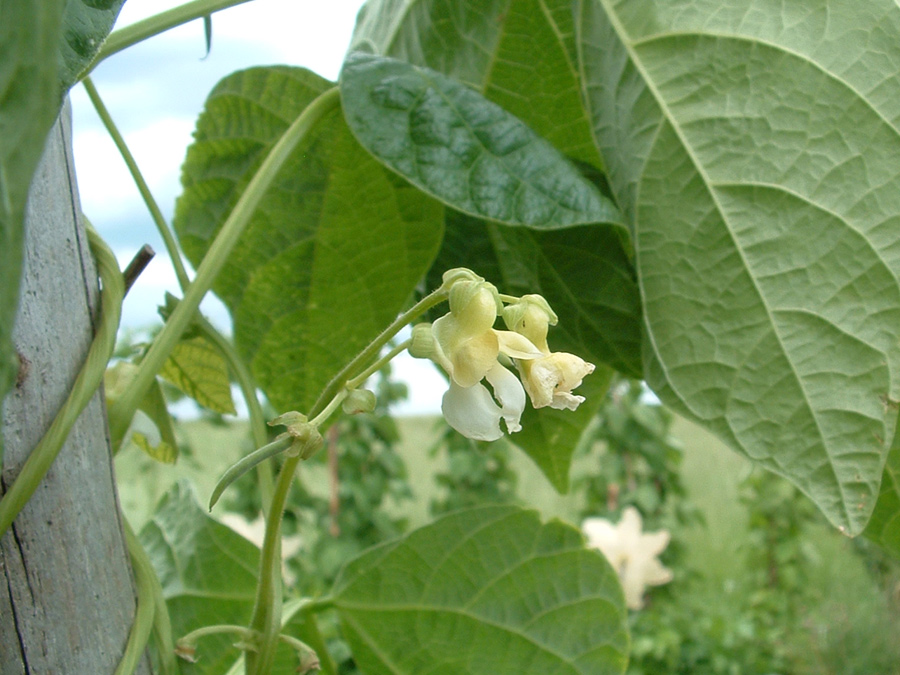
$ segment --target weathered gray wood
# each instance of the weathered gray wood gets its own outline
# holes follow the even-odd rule
[[[103,401],[99,392],[82,414],[45,480],[0,542],[0,674],[19,673],[112,673],[121,658],[135,610],[134,590],[115,491]],[[56,414],[79,370],[93,336],[92,313],[98,302],[98,279],[82,225],[71,152],[70,112],[66,108],[50,135],[30,193],[26,217],[24,273],[13,342],[26,364],[19,385],[4,402],[2,413],[5,453],[0,488],[5,490]],[[146,662],[140,672],[150,672]]]

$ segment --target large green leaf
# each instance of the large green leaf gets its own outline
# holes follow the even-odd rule
[[[519,675],[523,673],[622,673],[626,669],[628,644],[627,615],[617,577],[601,553],[586,549],[579,531],[558,521],[542,523],[537,513],[513,507],[488,507],[456,512],[393,542],[371,549],[345,567],[335,582],[334,603],[358,664],[366,674],[452,674]]]
[[[646,322],[648,375],[659,394],[757,461],[794,481],[842,530],[855,535],[863,529],[874,506],[896,415],[893,402],[900,398],[900,352],[896,339],[900,316],[900,132],[900,8],[888,1],[815,0],[780,3],[721,1],[582,0],[577,7],[585,93],[592,111],[595,133],[613,190],[632,227]]]
[[[442,230],[442,207],[379,165],[353,140],[339,109],[321,119],[299,145],[263,199],[248,228],[213,287],[232,312],[236,343],[269,398],[278,409],[307,409],[337,370],[368,344],[396,315],[435,256]],[[188,257],[197,265],[266,152],[301,111],[332,84],[301,68],[269,67],[238,72],[223,79],[210,94],[183,167],[184,192],[176,206],[175,227]]]
[[[0,0],[0,404],[12,387],[18,370],[18,362],[12,344],[12,331],[17,310],[23,250],[23,224],[25,204],[31,180],[43,150],[45,138],[58,113],[57,66],[58,45],[64,7],[64,0],[49,0],[35,4]],[[3,446],[0,437],[0,461]]]
[[[576,392],[587,398],[577,411],[534,410],[528,406],[522,420],[522,430],[509,438],[530,456],[559,491],[566,492],[572,455],[581,435],[601,403],[612,375],[609,365],[634,376],[640,375],[640,300],[633,269],[615,231],[610,228],[587,226],[544,232],[489,223],[448,210],[444,243],[429,276],[429,288],[439,285],[442,270],[462,266],[469,267],[496,285],[502,292],[517,295],[536,293],[543,295],[560,317],[559,325],[549,330],[550,349],[575,353],[599,367]]]
[[[61,90],[63,94],[82,77],[85,69],[91,62],[99,50],[112,28],[125,0],[67,0],[65,9],[64,22],[59,58],[59,75]]]
[[[449,0],[375,0],[367,3],[361,12],[354,35],[354,43],[373,45],[377,53],[435,70],[456,79],[479,92],[520,119],[564,154],[599,167],[600,158],[592,140],[589,117],[584,107],[577,70],[574,26],[570,0],[491,0],[484,2]]]
[[[507,224],[552,229],[587,223],[618,223],[621,217],[616,207],[555,148],[511,114],[473,90],[437,72],[389,58],[354,51],[347,57],[341,75],[341,92],[348,124],[362,144],[379,160],[427,192],[465,213]]]
[[[175,640],[202,626],[221,624],[246,625],[249,621],[255,597],[259,549],[234,531],[209,517],[196,500],[188,482],[179,482],[165,494],[151,520],[142,528],[139,537],[151,560],[159,578],[170,614]],[[231,646],[236,640],[234,634],[216,634],[201,639],[198,650],[199,661],[195,664],[184,663],[181,667],[184,674],[201,673],[211,675],[224,672],[240,653]]]

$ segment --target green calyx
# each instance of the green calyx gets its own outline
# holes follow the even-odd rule
[[[310,423],[304,414],[294,411],[283,414],[270,421],[269,426],[287,426],[286,436],[293,438],[291,446],[285,453],[289,456],[298,456],[302,459],[308,459],[324,446],[324,440],[316,425]]]

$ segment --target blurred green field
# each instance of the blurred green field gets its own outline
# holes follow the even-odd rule
[[[809,597],[814,599],[801,625],[785,627],[784,639],[804,654],[803,665],[791,673],[900,674],[900,628],[897,624],[899,597],[892,598],[877,586],[853,542],[826,524],[823,518],[807,530],[803,541]],[[708,433],[681,419],[672,427],[684,450],[682,478],[690,501],[699,509],[706,524],[690,526],[680,533],[690,574],[666,591],[704,615],[712,631],[721,630],[724,640],[741,631],[742,613],[755,596],[747,561],[752,543],[748,537],[747,509],[738,499],[739,485],[751,470],[750,462],[729,450]],[[194,483],[201,503],[206,502],[220,474],[239,457],[251,450],[245,424],[235,423],[223,426],[201,420],[178,425],[182,440],[191,450],[174,467],[158,464],[133,447],[126,448],[115,461],[122,508],[136,530],[149,518],[156,502],[175,481],[187,477]],[[415,499],[403,509],[413,527],[427,522],[429,501],[440,493],[432,477],[446,468],[446,456],[429,453],[440,433],[440,418],[415,417],[398,420],[403,438],[399,453],[404,457]],[[574,523],[581,506],[573,496],[558,495],[527,456],[514,450],[512,464],[518,476],[518,493],[523,502],[547,515]],[[323,462],[307,464],[300,476],[308,490],[324,492],[328,483]],[[575,463],[573,477],[587,468]],[[212,515],[221,515],[218,507]]]

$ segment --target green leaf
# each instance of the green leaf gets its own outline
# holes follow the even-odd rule
[[[65,93],[84,76],[86,68],[93,60],[112,28],[125,1],[126,0],[66,0],[59,56],[59,75],[61,96]]]
[[[210,341],[202,337],[192,337],[177,344],[160,372],[160,376],[202,406],[214,412],[225,414],[236,414],[231,389],[227,365],[221,354]]]
[[[464,213],[508,224],[550,229],[590,223],[620,223],[620,214],[614,205],[550,144],[509,113],[471,89],[435,71],[387,58],[357,52],[349,54],[341,74],[341,93],[348,124],[360,141],[375,157],[425,191]]]
[[[623,673],[628,659],[627,614],[617,576],[599,552],[586,549],[579,531],[558,521],[541,522],[538,513],[513,507],[488,507],[456,512],[393,542],[376,547],[345,566],[335,583],[334,603],[359,668],[369,674],[467,673],[496,675],[530,673]]]
[[[892,402],[900,398],[900,352],[896,339],[900,316],[900,132],[900,90],[897,79],[872,75],[900,71],[900,9],[894,4],[794,2],[772,11],[749,12],[745,2],[583,0],[577,7],[584,88],[611,186],[632,228],[646,323],[648,379],[660,396],[766,467],[787,477],[812,498],[835,525],[852,535],[862,531],[874,507],[895,420]],[[848,35],[872,36],[858,42]]]
[[[174,464],[178,457],[178,444],[175,437],[174,425],[159,380],[155,379],[139,408],[149,419],[155,427],[155,438],[151,441],[150,435],[135,431],[132,438],[137,446],[155,460],[165,463]],[[138,420],[136,418],[131,425],[134,429]]]
[[[601,160],[593,141],[589,117],[584,106],[578,74],[573,17],[570,0],[490,0],[478,3],[448,2],[444,0],[420,0],[416,1],[376,0],[366,3],[358,19],[353,42],[373,45],[377,53],[440,72],[474,89],[515,116],[569,157],[600,167]]]
[[[560,317],[558,326],[551,328],[548,338],[552,350],[574,353],[598,366],[576,392],[587,398],[577,411],[535,410],[528,406],[522,420],[522,430],[509,438],[531,457],[558,491],[566,492],[571,459],[578,441],[604,398],[613,372],[604,363],[638,378],[640,371],[640,300],[633,270],[614,228],[588,226],[543,232],[488,223],[448,210],[444,245],[429,275],[429,288],[438,285],[443,270],[461,266],[469,267],[496,285],[502,292],[517,295],[536,293],[543,295]]]
[[[151,520],[142,528],[139,537],[152,562],[161,583],[172,621],[173,634],[176,639],[202,626],[217,624],[245,625],[249,619],[254,601],[259,552],[257,547],[229,528],[210,518],[198,504],[189,484],[183,481],[176,484],[165,494]],[[198,648],[199,662],[193,665],[181,664],[183,674],[202,673],[212,675],[224,672],[240,653],[232,647],[235,640],[234,634],[218,634],[202,638]]]
[[[173,446],[164,440],[155,441],[143,433],[135,431],[132,435],[131,439],[137,447],[150,457],[159,462],[167,464],[173,464],[177,461],[178,453],[177,446]]]
[[[896,557],[900,559],[900,439],[896,434],[890,450],[881,483],[881,490],[871,518],[863,534],[868,538],[877,543]]]
[[[536,410],[528,405],[521,418],[522,430],[510,436],[509,440],[519,447],[531,458],[560,495],[567,493],[569,488],[569,475],[573,456],[584,433],[603,403],[614,374],[611,368],[599,366],[575,392],[580,395],[587,399],[574,411],[543,408]]]
[[[23,250],[24,214],[25,204],[33,174],[41,157],[46,136],[58,114],[57,65],[58,45],[64,7],[62,0],[49,0],[39,3],[3,2],[0,6],[0,405],[14,384],[19,366],[12,342],[12,331],[18,306]],[[0,436],[0,461],[3,455],[3,444]]]
[[[308,409],[332,376],[393,320],[434,258],[442,232],[442,207],[379,165],[355,141],[338,109],[318,123],[296,149],[262,203],[213,288],[233,313],[235,342],[272,404],[279,409]],[[183,168],[184,192],[176,206],[175,227],[187,255],[196,266],[238,197],[266,153],[291,122],[314,98],[333,85],[300,68],[272,67],[247,70],[225,77],[210,94]]]

